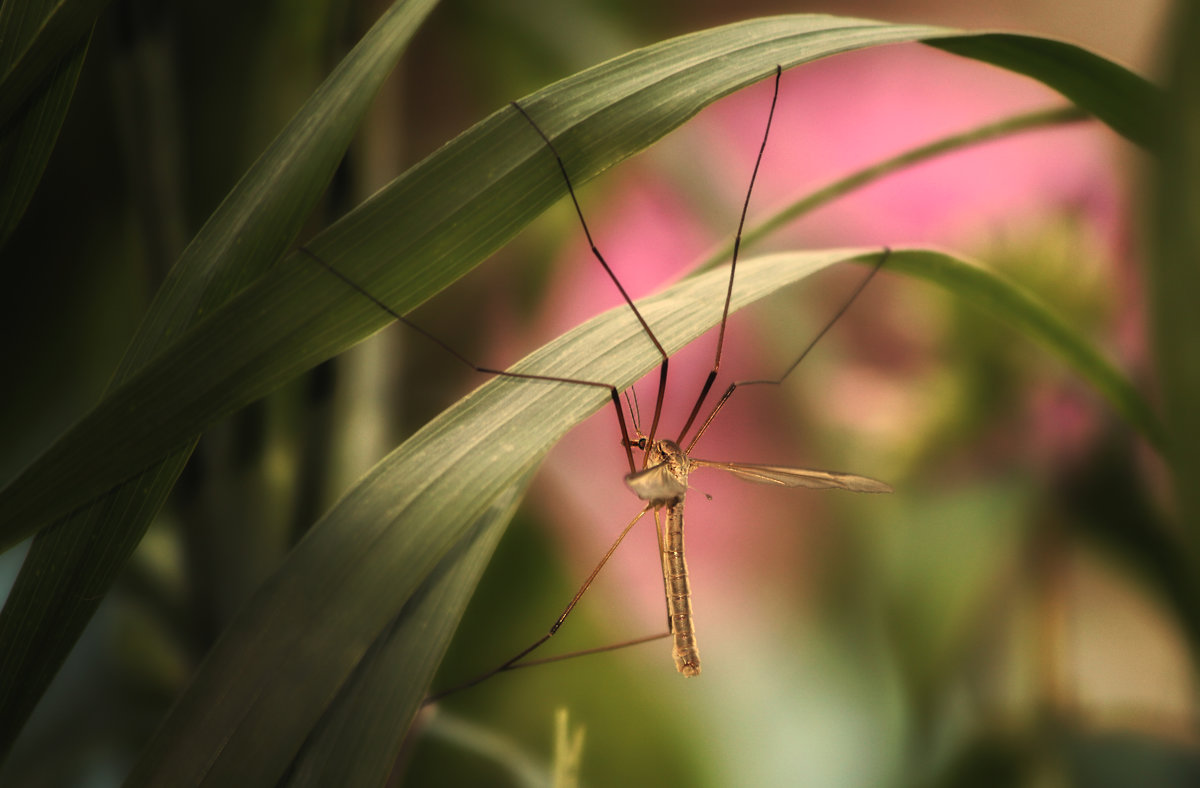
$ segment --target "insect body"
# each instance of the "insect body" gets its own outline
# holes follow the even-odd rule
[[[673,656],[677,670],[686,677],[699,676],[700,662],[691,607],[689,579],[684,551],[684,503],[689,473],[698,467],[710,467],[725,470],[744,480],[790,487],[846,489],[850,491],[880,493],[893,491],[889,485],[870,478],[851,474],[778,466],[756,465],[693,459],[674,441],[664,439],[653,442],[647,450],[647,469],[625,477],[627,486],[654,510],[657,524],[659,509],[665,509],[666,536],[660,547],[670,630],[673,640]]]
[[[673,639],[673,657],[677,670],[686,677],[699,676],[700,662],[691,607],[691,595],[684,548],[683,517],[688,475],[694,464],[675,442],[663,439],[654,442],[647,450],[647,470],[626,476],[626,484],[655,511],[655,521],[657,526],[660,508],[665,508],[667,525],[665,541],[660,543],[660,549],[670,631]]]

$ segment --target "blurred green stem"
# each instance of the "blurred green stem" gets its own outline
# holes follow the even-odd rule
[[[1182,526],[1193,576],[1200,570],[1200,408],[1196,407],[1200,396],[1200,315],[1195,302],[1200,289],[1200,150],[1200,53],[1194,45],[1200,33],[1200,5],[1189,2],[1176,3],[1169,63],[1167,116],[1161,126],[1160,150],[1150,217],[1152,264],[1148,274],[1151,299],[1151,323],[1160,387],[1173,446],[1169,454],[1179,519]],[[1200,606],[1200,593],[1193,593],[1193,603]]]

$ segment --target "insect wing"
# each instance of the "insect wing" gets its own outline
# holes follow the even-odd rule
[[[759,483],[815,489],[843,489],[857,492],[880,493],[889,493],[893,491],[890,485],[870,478],[846,473],[783,466],[761,465],[691,459],[692,464],[701,467],[711,467],[727,471],[744,480]]]

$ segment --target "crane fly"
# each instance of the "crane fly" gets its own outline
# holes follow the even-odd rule
[[[892,488],[883,482],[852,474],[790,467],[705,460],[692,457],[674,441],[660,438],[646,451],[646,470],[626,476],[626,483],[654,512],[657,527],[659,510],[665,510],[666,530],[665,540],[659,539],[670,633],[673,639],[673,657],[677,671],[686,677],[699,676],[701,667],[691,607],[690,585],[684,550],[684,502],[690,471],[706,467],[724,470],[743,480],[774,485],[815,489],[831,488],[873,493],[891,492]]]
[[[876,493],[892,491],[887,484],[867,477],[838,472],[701,459],[691,456],[692,450],[738,387],[781,384],[848,308],[886,260],[887,248],[842,306],[779,378],[731,382],[690,439],[686,440],[714,384],[720,368],[741,239],[751,195],[761,165],[778,98],[781,69],[777,65],[770,111],[738,223],[713,364],[685,423],[675,439],[658,437],[671,359],[595,243],[574,190],[567,168],[553,141],[520,103],[511,104],[541,139],[555,161],[593,257],[600,264],[660,356],[657,393],[648,433],[642,433],[634,406],[630,410],[634,430],[631,436],[618,388],[609,382],[506,371],[476,364],[442,340],[395,311],[306,248],[301,250],[375,305],[436,344],[476,372],[514,379],[607,388],[614,407],[629,470],[625,477],[626,484],[645,504],[616,538],[548,631],[534,642],[498,666],[467,681],[427,697],[426,704],[472,686],[504,671],[668,637],[673,639],[673,656],[677,670],[684,676],[699,676],[700,662],[691,608],[691,595],[684,551],[684,503],[690,472],[704,468],[723,470],[742,480],[778,486],[823,489],[827,488]],[[657,531],[667,609],[668,631],[624,643],[542,659],[527,659],[559,630],[623,540],[647,513],[653,513]],[[635,463],[634,450],[642,451],[642,465]]]

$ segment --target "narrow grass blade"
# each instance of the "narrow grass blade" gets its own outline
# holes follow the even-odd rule
[[[1166,434],[1158,417],[1130,380],[1124,375],[1096,348],[1056,314],[1052,308],[1027,291],[992,271],[943,253],[914,251],[899,251],[888,262],[888,270],[908,274],[937,284],[967,302],[1009,324],[1065,361],[1108,401],[1123,418],[1149,442],[1161,451],[1167,446]]]
[[[8,2],[0,4],[0,249],[20,221],[41,177],[52,152],[76,86],[87,50],[93,22],[105,0],[80,0],[73,2],[58,0],[30,0],[26,2]]]
[[[273,782],[316,729],[347,743],[371,734],[360,725],[382,725],[394,735],[409,722],[435,671],[436,658],[424,659],[413,670],[377,671],[371,652],[436,568],[487,511],[507,508],[511,489],[521,483],[560,436],[607,401],[604,393],[558,384],[526,384],[500,379],[487,383],[433,421],[381,463],[311,530],[279,571],[223,636],[140,764],[133,784],[224,783],[236,775],[254,774],[248,785]],[[897,249],[889,258],[888,269],[927,279],[1006,320],[1034,340],[1047,344],[1090,380],[1101,380],[1093,352],[1033,299],[992,272],[938,252]],[[561,376],[596,375],[627,386],[653,367],[658,356],[625,309],[616,309],[592,320],[531,355],[512,369]],[[639,304],[672,353],[718,322],[726,273],[715,270],[685,281]],[[744,261],[735,292],[734,307],[741,307],[844,259],[872,262],[880,251],[833,251],[778,254]],[[459,619],[469,594],[457,594],[429,614],[439,621]],[[425,642],[429,655],[441,656],[448,632],[440,631]],[[375,697],[399,698],[383,718]],[[341,730],[329,731],[331,703]],[[342,759],[332,747],[321,757]]]
[[[129,785],[226,784],[236,775],[239,785],[275,784],[382,634],[392,625],[439,563],[498,501],[531,473],[547,450],[569,429],[607,402],[607,394],[560,384],[526,384],[496,378],[451,407],[385,459],[308,532],[283,565],[223,635],[139,763]],[[530,355],[512,369],[564,376],[595,375],[624,387],[653,367],[658,356],[626,309],[616,309],[597,317]],[[719,321],[726,274],[716,271],[683,282],[641,303],[646,318],[662,328],[659,340],[673,353]],[[744,277],[741,270],[733,304],[739,308],[856,253],[832,250],[747,262]],[[437,661],[430,658],[407,672],[371,672],[382,683],[377,692],[406,700],[392,708],[386,724],[390,731],[406,726],[431,682]],[[450,598],[433,614],[440,620],[459,620],[469,594]],[[446,647],[440,636],[423,641],[432,655]],[[356,720],[350,709],[337,710],[340,720]],[[372,694],[355,685],[354,692],[364,699]]]
[[[1150,149],[1155,148],[1159,126],[1163,122],[1164,101],[1163,92],[1147,80],[1116,63],[1067,42],[1008,33],[983,33],[978,35],[928,42],[934,47],[995,65],[1036,79],[1055,89],[1135,144]]]
[[[262,271],[289,246],[334,171],[372,98],[421,20],[434,4],[432,0],[405,0],[388,11],[324,83],[224,201],[173,267],[117,372],[117,387],[194,321]],[[77,507],[36,537],[0,617],[0,755],[8,751],[25,721],[163,503],[187,461],[199,432],[178,433],[164,456],[137,469],[118,486]]]

